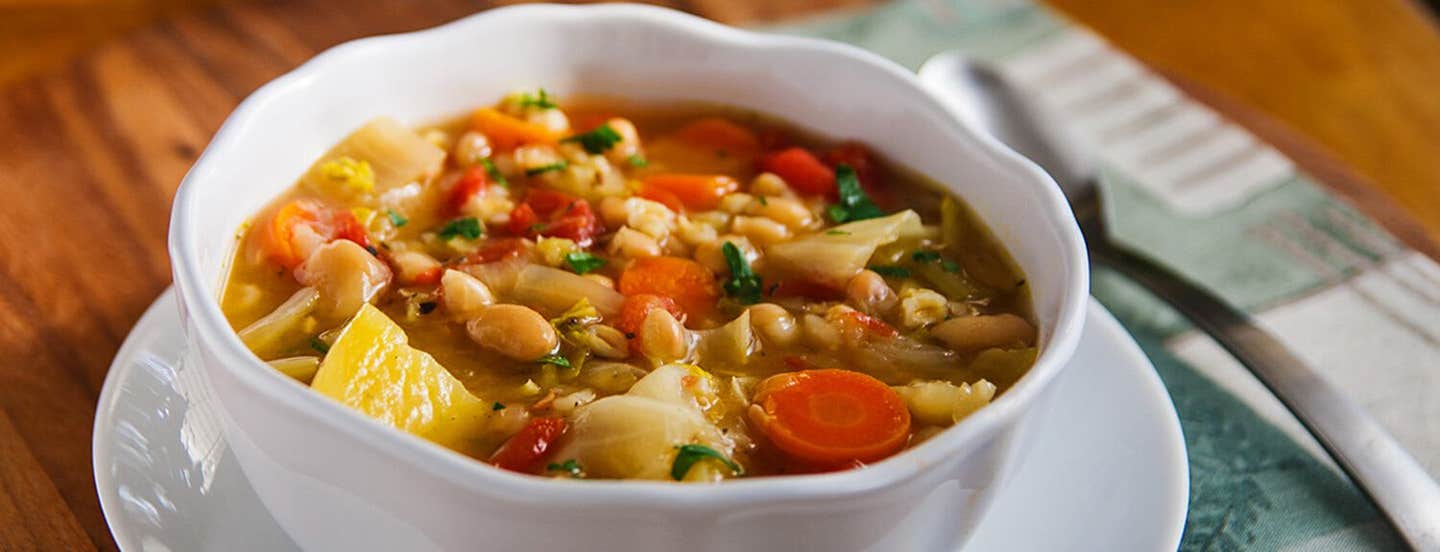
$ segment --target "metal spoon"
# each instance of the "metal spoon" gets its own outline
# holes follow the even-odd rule
[[[1171,271],[1113,242],[1105,231],[1095,173],[1086,154],[1045,106],[1012,84],[995,68],[952,53],[932,58],[921,72],[925,81],[954,104],[965,120],[1039,164],[1056,179],[1072,206],[1094,261],[1118,270],[1176,308],[1244,365],[1284,403],[1382,512],[1407,543],[1416,550],[1440,552],[1440,487],[1421,467],[1374,419],[1251,319],[1249,315]]]

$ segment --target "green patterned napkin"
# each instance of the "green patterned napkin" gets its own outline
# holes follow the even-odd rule
[[[1176,89],[1093,34],[1025,0],[906,0],[873,10],[771,29],[780,32],[828,38],[863,46],[914,69],[935,53],[955,49],[993,61],[1060,110],[1101,156],[1109,224],[1118,239],[1171,266],[1246,309],[1378,417],[1434,475],[1440,471],[1440,404],[1426,395],[1440,384],[1440,371],[1415,360],[1440,358],[1440,265],[1407,248],[1296,169],[1285,157]],[[1302,429],[1248,373],[1167,307],[1116,274],[1097,269],[1092,291],[1131,331],[1155,364],[1178,409],[1189,453],[1192,500],[1181,550],[1389,550],[1401,547],[1388,526]]]

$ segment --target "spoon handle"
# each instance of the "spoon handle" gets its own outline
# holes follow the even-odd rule
[[[1416,551],[1440,551],[1440,487],[1391,435],[1348,396],[1333,386],[1268,332],[1260,328],[1249,315],[1146,258],[1105,241],[1091,239],[1092,258],[1123,273],[1181,312],[1245,366],[1280,399],[1387,517],[1404,540]]]

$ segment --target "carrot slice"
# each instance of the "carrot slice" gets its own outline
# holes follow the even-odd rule
[[[365,247],[370,244],[364,228],[350,211],[330,208],[316,201],[302,199],[290,202],[280,207],[269,220],[260,227],[258,235],[261,251],[265,258],[289,270],[303,263],[315,246],[337,239],[347,239]]]
[[[754,155],[760,149],[760,141],[756,134],[749,129],[721,117],[708,117],[691,122],[674,133],[677,138],[690,144],[716,150],[720,150],[732,155]]]
[[[823,195],[832,198],[836,197],[836,184],[834,171],[823,163],[808,150],[798,147],[791,147],[768,155],[759,162],[761,170],[773,173],[781,177],[789,185],[801,193]]]
[[[487,137],[497,152],[508,152],[522,145],[535,144],[557,144],[559,137],[546,127],[515,118],[490,108],[481,108],[472,115],[471,124],[473,128]]]
[[[728,194],[739,190],[739,183],[734,178],[723,175],[699,174],[660,174],[646,177],[643,182],[644,189],[654,189],[667,191],[674,195],[688,208],[702,211],[717,208],[721,198]]]
[[[650,187],[644,187],[635,194],[639,197],[660,203],[677,213],[684,213],[685,211],[683,203],[677,195],[665,189]]]
[[[713,309],[721,294],[719,286],[710,270],[696,261],[677,257],[652,257],[637,259],[620,274],[617,287],[621,294],[628,296],[643,294],[657,295],[673,300],[692,321],[705,316]]]
[[[522,429],[503,444],[492,456],[490,460],[492,464],[502,469],[525,473],[533,473],[540,469],[542,463],[551,449],[568,428],[565,420],[560,418],[532,418]]]
[[[911,418],[903,399],[883,382],[862,373],[835,369],[820,369],[779,374],[766,379],[760,384],[749,412],[750,419],[780,451],[797,460],[823,466],[876,461],[892,455],[903,447],[909,437]]]

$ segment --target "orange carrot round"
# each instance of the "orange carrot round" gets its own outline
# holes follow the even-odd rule
[[[369,246],[368,237],[364,228],[350,211],[331,208],[313,200],[299,199],[285,204],[276,211],[269,220],[261,225],[257,234],[261,251],[265,258],[287,269],[292,269],[305,261],[313,247],[337,239],[347,239],[363,246]]]
[[[684,213],[685,211],[683,203],[677,195],[665,189],[650,187],[644,187],[635,194],[639,197],[660,203],[677,213]]]
[[[873,462],[894,454],[904,446],[909,437],[911,418],[903,399],[883,382],[862,373],[835,369],[819,369],[779,374],[766,379],[760,384],[749,412],[750,419],[780,451],[797,460],[819,466],[831,466],[854,462]]]
[[[696,261],[677,257],[653,257],[637,259],[622,272],[617,283],[618,290],[626,296],[649,294],[670,298],[682,309],[691,320],[702,318],[713,309],[721,294],[721,290],[710,270]]]
[[[690,144],[724,152],[728,154],[742,156],[755,154],[760,149],[760,141],[756,134],[749,129],[721,117],[710,117],[697,120],[686,125],[674,133],[677,138]]]
[[[660,174],[646,177],[643,182],[644,189],[655,189],[667,191],[675,196],[688,208],[702,211],[717,208],[722,197],[739,189],[739,183],[734,178],[724,175],[702,174]]]
[[[496,151],[508,152],[522,145],[535,144],[557,144],[559,137],[544,126],[518,119],[489,108],[478,109],[472,116],[471,124],[474,129],[487,137]]]

